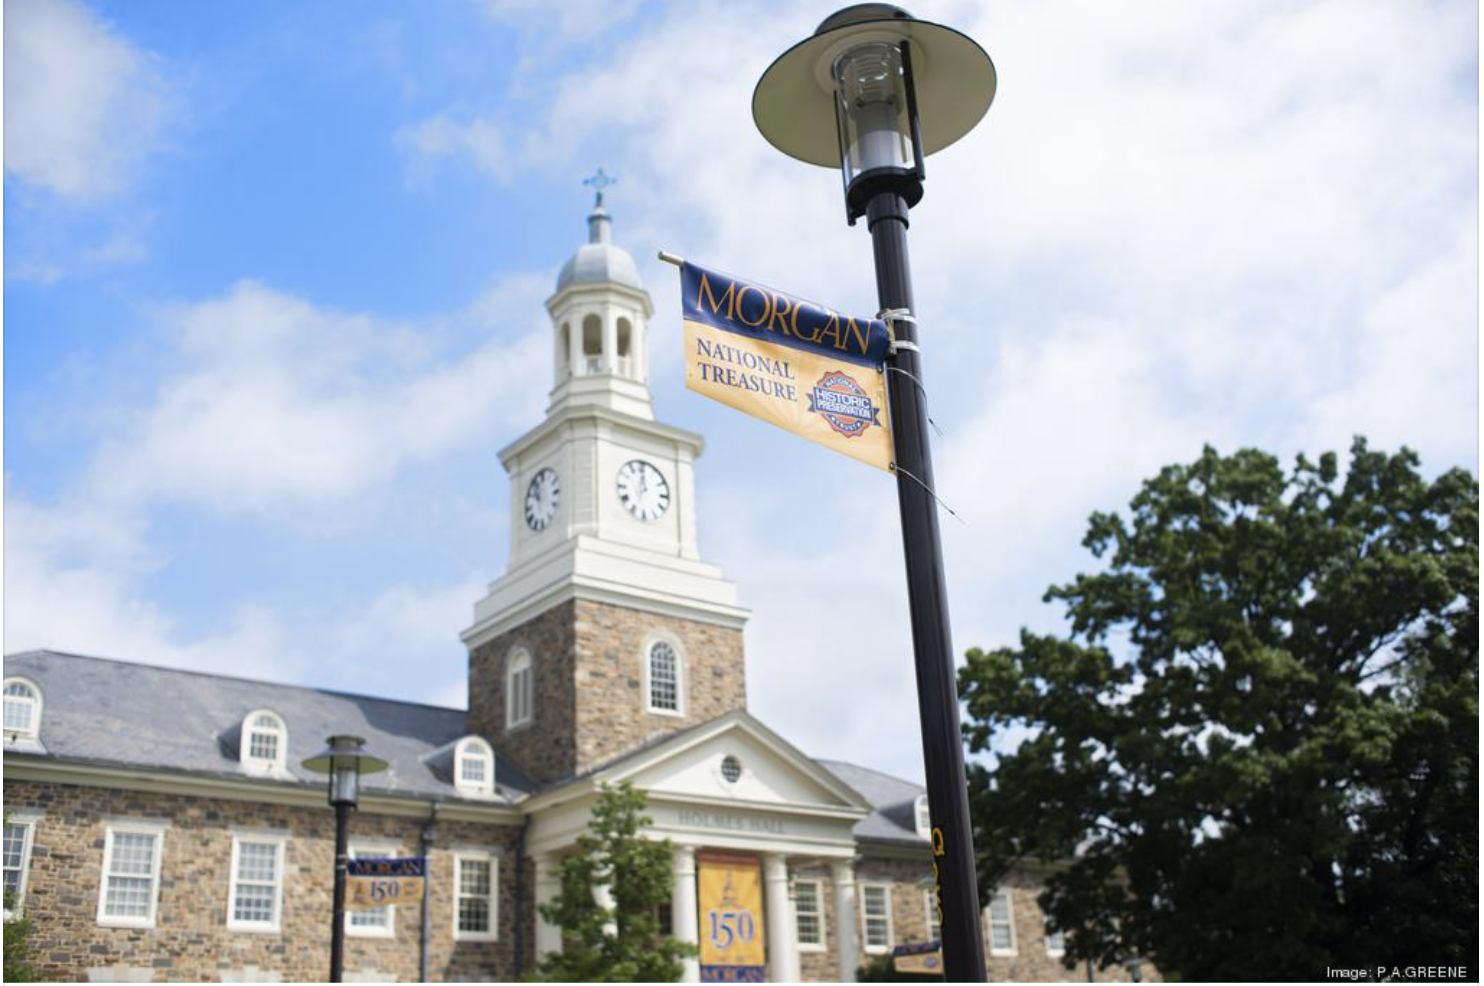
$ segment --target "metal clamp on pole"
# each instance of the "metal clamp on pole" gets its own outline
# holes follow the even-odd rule
[[[921,348],[914,342],[897,339],[895,331],[895,323],[900,322],[911,323],[915,328],[917,321],[910,309],[904,308],[884,309],[878,313],[878,318],[882,319],[886,325],[890,342],[889,351],[894,355],[900,350],[907,350],[921,354]]]

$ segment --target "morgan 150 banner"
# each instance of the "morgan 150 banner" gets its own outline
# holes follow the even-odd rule
[[[697,854],[698,901],[701,921],[699,963],[702,982],[765,982],[764,924],[759,860],[755,856],[710,852]]]
[[[847,317],[833,310],[730,276],[687,263],[680,266],[687,388],[871,465],[890,470],[893,460],[884,368],[890,342],[885,323],[875,319]]]
[[[425,890],[425,859],[421,857],[373,858],[348,860],[347,877],[348,900],[346,910],[367,910],[400,903],[406,904],[421,901]]]

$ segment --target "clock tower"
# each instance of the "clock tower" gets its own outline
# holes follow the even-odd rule
[[[473,624],[461,635],[469,651],[469,727],[487,737],[543,784],[591,769],[653,739],[746,706],[742,630],[749,612],[738,605],[735,587],[698,556],[693,466],[704,445],[699,435],[655,421],[648,381],[648,327],[653,308],[631,255],[611,242],[611,222],[599,190],[587,241],[563,267],[547,306],[553,329],[554,385],[544,420],[499,453],[510,480],[510,559],[506,571],[475,606]]]

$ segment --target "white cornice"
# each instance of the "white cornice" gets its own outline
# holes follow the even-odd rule
[[[260,779],[238,779],[123,766],[86,763],[49,758],[22,757],[13,754],[6,757],[5,772],[7,779],[57,782],[84,786],[257,802],[297,807],[326,807],[326,788]],[[439,819],[517,825],[522,821],[522,809],[509,805],[479,805],[424,796],[364,793],[357,809],[363,813],[418,818],[428,818],[432,803],[437,801]]]
[[[508,470],[511,460],[552,432],[580,419],[599,419],[609,423],[689,447],[693,456],[699,456],[704,451],[704,439],[699,434],[655,421],[637,417],[594,404],[582,404],[564,407],[554,412],[541,423],[499,451],[499,458]]]

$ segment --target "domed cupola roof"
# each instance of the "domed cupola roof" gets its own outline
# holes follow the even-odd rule
[[[613,283],[644,291],[635,262],[629,253],[611,242],[611,218],[600,201],[588,218],[590,239],[561,268],[555,289],[558,294],[572,286],[582,284]]]

